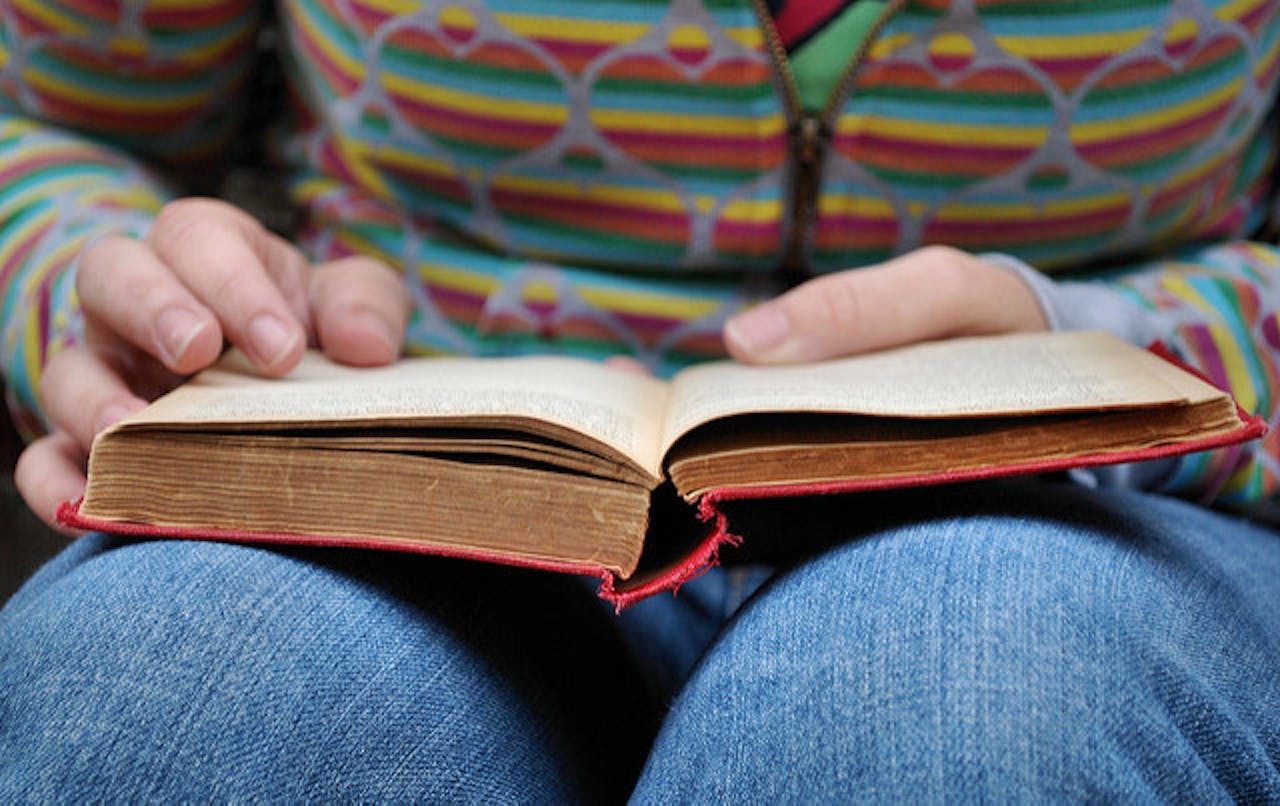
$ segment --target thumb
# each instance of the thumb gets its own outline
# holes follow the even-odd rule
[[[1013,272],[951,247],[926,247],[878,265],[818,277],[730,319],[723,334],[731,356],[745,363],[767,364],[809,362],[947,337],[1042,329],[1047,325],[1033,291]]]

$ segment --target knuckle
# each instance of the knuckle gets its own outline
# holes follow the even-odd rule
[[[116,273],[114,269],[121,254],[128,249],[131,239],[122,235],[109,235],[93,241],[82,251],[77,262],[74,284],[77,293],[80,297],[91,296],[104,282],[110,282],[107,278]]]
[[[852,335],[864,317],[865,297],[858,291],[858,284],[853,281],[855,270],[830,275],[810,281],[809,298],[804,311],[807,321],[800,324],[822,331],[826,335],[838,337]]]
[[[314,290],[318,293],[319,301],[326,305],[360,305],[375,304],[381,307],[393,306],[397,309],[408,305],[408,293],[401,275],[387,263],[371,256],[353,256],[317,267],[313,275]]]
[[[42,437],[32,442],[19,456],[14,467],[14,484],[25,501],[36,512],[42,502],[39,492],[43,487],[42,480],[45,457],[49,452],[49,437]]]
[[[166,204],[157,215],[149,237],[157,252],[165,254],[194,239],[204,241],[211,238],[221,238],[239,229],[243,224],[236,208],[222,201],[199,197],[176,199]]]
[[[41,391],[44,392],[60,385],[73,365],[77,363],[77,355],[81,348],[74,346],[68,346],[54,353],[47,361],[41,375]]]

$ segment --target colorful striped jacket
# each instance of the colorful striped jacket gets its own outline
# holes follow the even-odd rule
[[[851,38],[828,96],[803,93],[763,0],[281,0],[280,42],[297,120],[281,149],[297,171],[292,195],[305,217],[301,241],[317,258],[369,252],[402,269],[418,305],[409,336],[412,350],[487,354],[557,350],[595,356],[629,350],[661,372],[720,351],[719,329],[729,313],[806,275],[864,265],[929,242],[998,254],[1032,281],[1056,327],[1106,327],[1137,341],[1163,340],[1274,423],[1280,348],[1280,251],[1245,238],[1263,222],[1276,143],[1269,117],[1280,67],[1280,0],[885,0],[865,37]],[[214,156],[233,131],[261,11],[251,0],[0,0],[0,287],[4,292],[2,368],[16,409],[34,412],[43,362],[80,333],[71,277],[83,244],[107,232],[143,233],[173,188],[140,160],[171,166]],[[1190,458],[1155,474],[1163,488],[1235,505],[1265,506],[1280,484],[1275,430],[1261,445]]]

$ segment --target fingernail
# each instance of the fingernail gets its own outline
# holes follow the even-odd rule
[[[782,345],[790,335],[791,327],[789,319],[781,309],[774,305],[762,304],[730,319],[725,328],[725,339],[748,355],[757,356],[770,351]]]
[[[275,367],[292,352],[299,336],[277,317],[263,314],[252,320],[248,330],[249,342],[260,361],[268,367]]]
[[[400,335],[394,332],[392,327],[382,316],[366,310],[353,313],[353,321],[361,329],[378,340],[387,356],[394,357],[399,350],[400,342]]]
[[[166,354],[167,361],[171,364],[177,364],[196,337],[208,326],[208,322],[202,319],[192,312],[183,308],[170,308],[163,311],[157,318],[157,327],[162,349]]]

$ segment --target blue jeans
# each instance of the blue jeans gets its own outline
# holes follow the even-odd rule
[[[751,558],[778,569],[766,578],[747,567],[722,570],[615,617],[576,579],[430,558],[92,537],[78,541],[37,575],[0,613],[0,801],[242,799],[566,801],[799,801],[865,799],[1280,799],[1280,535],[1192,505],[1133,492],[1101,492],[1043,482],[1022,481],[810,501],[804,517],[771,504],[744,504]]]

